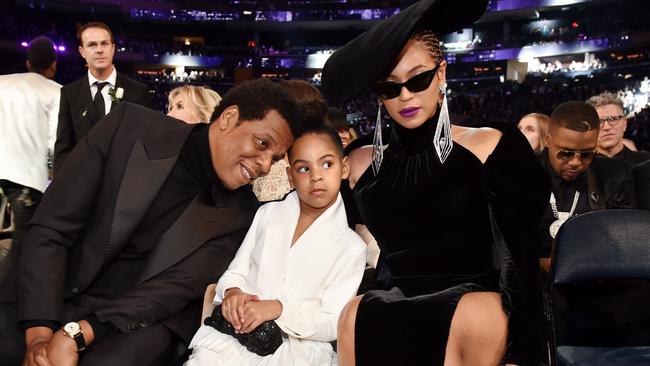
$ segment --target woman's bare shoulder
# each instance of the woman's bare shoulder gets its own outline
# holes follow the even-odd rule
[[[350,167],[350,174],[349,178],[350,186],[353,187],[361,176],[370,165],[372,161],[372,155],[373,145],[367,145],[358,148],[351,151],[348,156]]]
[[[483,163],[487,160],[489,156],[494,150],[498,144],[502,136],[502,132],[494,128],[486,127],[475,128],[459,126],[454,126],[452,131],[454,142],[458,143],[471,152]]]

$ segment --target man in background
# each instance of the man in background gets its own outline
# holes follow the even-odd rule
[[[624,145],[624,141],[623,137],[627,127],[627,120],[625,116],[623,102],[614,94],[609,92],[605,92],[589,98],[586,103],[595,108],[598,114],[600,122],[600,130],[598,138],[598,153],[604,156],[626,161],[632,166],[634,166],[645,161],[650,160],[650,152],[641,152],[633,151]]]
[[[88,70],[87,75],[61,88],[61,97],[57,136],[54,157],[54,172],[56,173],[69,153],[97,122],[121,101],[126,101],[142,105],[151,108],[151,102],[146,85],[130,79],[118,73],[113,64],[113,59],[115,52],[115,44],[112,32],[106,24],[99,22],[92,22],[82,25],[79,29],[77,35],[79,42],[78,50],[87,63]]]
[[[45,37],[38,37],[31,42],[28,48],[26,65],[28,72],[0,76],[0,152],[0,196],[6,196],[4,202],[9,202],[14,218],[14,227],[10,252],[6,259],[0,259],[0,283],[17,263],[28,222],[34,214],[48,183],[48,156],[52,155],[54,145],[59,107],[59,96],[61,85],[53,81],[57,66],[56,55],[52,41]]]
[[[550,257],[553,241],[561,225],[572,216],[596,210],[622,208],[636,208],[633,178],[630,165],[623,161],[596,156],[600,123],[599,116],[593,107],[581,101],[570,101],[558,105],[552,113],[546,140],[547,147],[540,155],[540,162],[547,169],[552,181],[552,192],[546,214],[541,221],[541,234],[544,239],[541,254],[541,265],[547,272],[550,265]]]

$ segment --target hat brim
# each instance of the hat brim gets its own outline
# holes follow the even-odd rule
[[[438,35],[444,35],[467,26],[475,21],[485,12],[488,0],[422,0],[404,9],[399,13],[381,22],[351,41],[331,55],[323,68],[321,92],[331,104],[337,104],[356,97],[371,86],[375,82],[389,73],[398,55],[408,40],[415,31],[424,28],[429,29]]]

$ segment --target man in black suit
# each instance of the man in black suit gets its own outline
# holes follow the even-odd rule
[[[54,172],[56,173],[67,156],[76,145],[103,116],[107,114],[121,101],[133,102],[151,108],[151,101],[146,85],[128,78],[118,73],[113,64],[113,58],[115,51],[115,45],[111,30],[106,24],[99,22],[91,22],[80,27],[77,34],[79,42],[79,52],[86,62],[88,67],[87,75],[61,88],[61,95],[57,136],[54,154]]]
[[[596,156],[600,122],[597,112],[592,106],[580,101],[572,101],[558,105],[553,112],[546,137],[547,148],[540,153],[540,162],[547,170],[551,178],[553,188],[547,211],[541,223],[541,234],[545,238],[541,254],[541,266],[547,270],[550,264],[549,259],[554,238],[560,226],[570,217],[590,211],[619,208],[636,208],[634,184],[630,165],[624,161]]]
[[[84,137],[66,160],[58,175],[46,192],[26,235],[18,275],[18,293],[3,293],[4,287],[0,289],[0,350],[4,365],[18,364],[23,357],[26,365],[60,364],[105,365],[168,365],[180,349],[188,344],[199,325],[201,299],[207,285],[216,282],[234,256],[252,220],[258,204],[248,184],[255,178],[267,174],[273,162],[283,157],[298,130],[299,109],[285,89],[266,79],[244,83],[230,90],[215,112],[216,120],[210,124],[187,124],[134,104],[122,103]]]

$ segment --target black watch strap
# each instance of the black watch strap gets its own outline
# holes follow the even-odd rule
[[[80,352],[86,349],[86,343],[82,332],[78,332],[74,337],[71,338],[76,342],[79,353]]]

